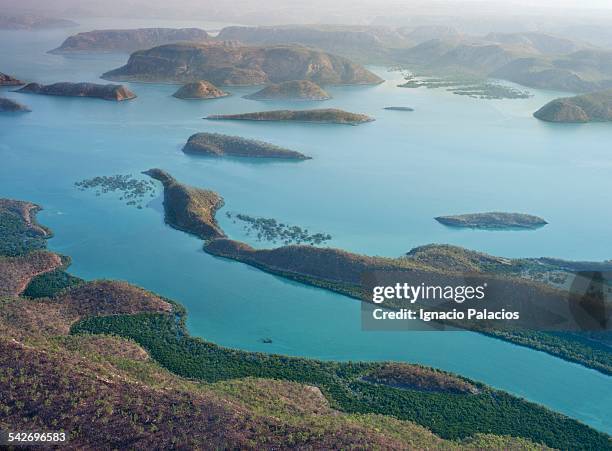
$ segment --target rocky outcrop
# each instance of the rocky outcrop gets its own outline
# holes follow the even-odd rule
[[[545,105],[533,114],[535,117],[541,120],[549,122],[574,123],[599,122],[612,121],[612,90],[605,91],[573,97],[556,99]]]
[[[186,84],[177,90],[173,95],[174,97],[187,100],[207,99],[211,99],[223,97],[230,95],[230,94],[218,88],[208,81],[201,80],[196,82]]]
[[[9,75],[0,72],[0,86],[15,86],[24,85],[25,83]]]
[[[303,79],[309,80],[319,84],[376,84],[382,81],[378,76],[345,58],[319,51],[296,46],[244,47],[221,42],[215,43],[182,43],[159,46],[151,49],[134,52],[125,66],[105,73],[102,77],[109,80],[188,83],[205,79],[217,85],[255,85]]]
[[[214,133],[199,133],[191,136],[183,148],[184,153],[211,156],[228,156],[258,158],[265,158],[284,159],[301,160],[310,158],[298,152],[287,149],[265,142],[233,136]]]
[[[18,92],[39,94],[72,97],[88,97],[97,98],[105,100],[118,101],[130,100],[137,96],[123,85],[109,84],[105,85],[90,83],[79,83],[61,82],[48,85],[43,85],[36,83],[30,83],[18,90]]]
[[[97,30],[80,33],[70,36],[57,48],[48,52],[58,54],[80,52],[130,52],[176,42],[187,41],[201,42],[209,39],[208,33],[202,29],[194,28],[183,28],[179,29],[169,28],[143,28],[139,29],[119,29]]]
[[[11,99],[4,98],[0,97],[0,112],[27,112],[31,111],[29,108]]]
[[[330,123],[352,125],[375,121],[375,119],[363,114],[358,114],[336,109],[313,109],[311,110],[279,110],[228,115],[210,115],[205,118],[209,120],[236,120],[259,121],[286,121],[299,122]]]
[[[255,100],[279,100],[302,101],[318,101],[327,100],[332,97],[318,85],[308,80],[298,80],[294,81],[289,81],[270,85],[255,93],[245,96],[245,98]]]
[[[175,228],[197,236],[202,239],[210,240],[226,236],[217,223],[215,217],[216,211],[223,206],[223,199],[215,192],[192,187],[178,183],[169,173],[159,169],[151,169],[143,173],[161,182],[164,188],[164,207],[166,223]]]
[[[460,215],[435,217],[435,219],[442,224],[454,227],[488,229],[534,229],[541,227],[547,224],[545,220],[536,216],[518,213],[491,212],[486,213],[466,214]]]

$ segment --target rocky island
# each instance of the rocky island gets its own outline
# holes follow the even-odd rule
[[[81,83],[62,82],[49,85],[44,85],[36,83],[30,83],[17,91],[17,92],[38,94],[71,97],[90,97],[113,101],[121,101],[133,99],[137,96],[123,85],[109,84],[105,85],[90,83]]]
[[[30,112],[31,110],[27,107],[11,99],[5,98],[0,97],[0,112]]]
[[[330,95],[314,82],[306,80],[294,80],[270,85],[257,92],[243,97],[252,100],[279,100],[302,101],[321,101],[331,99]]]
[[[352,125],[357,125],[368,122],[374,121],[375,119],[366,115],[348,112],[338,109],[314,109],[310,110],[279,110],[259,112],[225,115],[211,115],[206,117],[207,120],[235,120],[258,121],[286,121],[299,122],[328,123]]]
[[[174,228],[195,235],[204,240],[209,240],[224,237],[225,235],[218,225],[215,216],[217,210],[223,206],[223,200],[217,193],[181,184],[166,172],[160,169],[151,169],[143,173],[161,182],[164,188],[164,200],[165,222]]]
[[[187,100],[211,99],[229,96],[230,94],[218,88],[211,83],[205,80],[202,80],[186,84],[177,90],[173,95],[176,98]]]
[[[143,28],[139,29],[117,29],[97,30],[79,33],[68,37],[59,47],[48,52],[55,54],[105,52],[131,52],[142,49],[146,49],[161,45],[184,41],[205,41],[210,38],[206,31],[196,28]]]
[[[15,86],[24,85],[25,83],[9,75],[0,72],[0,86]]]
[[[612,90],[606,90],[572,97],[562,98],[553,100],[534,113],[534,117],[547,122],[574,123],[601,122],[612,121]]]
[[[535,229],[543,226],[547,224],[545,220],[536,216],[518,213],[492,212],[483,213],[469,214],[436,217],[435,220],[445,225],[455,227],[499,230],[508,229]]]
[[[244,85],[260,85],[300,79],[309,80],[319,84],[377,84],[383,82],[380,78],[363,67],[347,59],[320,51],[297,46],[283,45],[275,46],[249,47],[221,41],[214,41],[203,43],[179,43],[164,45],[132,53],[126,65],[105,73],[102,77],[107,80],[186,83],[202,80],[207,80],[219,86]]]
[[[283,148],[266,142],[238,137],[214,133],[198,133],[191,136],[183,148],[184,153],[211,156],[226,156],[257,158],[265,158],[303,160],[311,158],[298,152]]]

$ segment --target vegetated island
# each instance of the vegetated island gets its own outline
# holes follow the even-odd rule
[[[16,91],[17,92],[70,97],[89,97],[112,101],[121,101],[133,99],[137,96],[123,85],[109,84],[104,85],[91,83],[81,83],[61,82],[48,85],[44,85],[36,83],[30,83]]]
[[[44,274],[33,277],[44,294],[28,300],[17,296],[5,297],[0,304],[0,367],[10,374],[19,374],[21,383],[15,384],[12,378],[0,378],[0,392],[15,402],[2,421],[15,430],[37,429],[71,430],[70,445],[85,448],[172,448],[177,442],[196,447],[204,443],[217,448],[286,447],[289,434],[295,447],[326,449],[364,448],[403,449],[548,449],[604,449],[609,446],[610,437],[566,416],[463,377],[417,365],[377,362],[330,362],[228,349],[189,335],[185,325],[187,312],[179,304],[124,282],[76,280],[71,282]],[[0,234],[0,243],[10,240],[9,247],[23,243],[19,236]],[[22,217],[15,217],[21,227],[28,227]],[[466,421],[465,412],[470,411],[470,421]],[[40,412],[33,419],[31,411]]]
[[[375,119],[366,115],[348,112],[338,109],[312,109],[310,110],[279,110],[259,112],[225,115],[210,115],[204,118],[210,120],[234,120],[257,121],[283,121],[300,122],[323,123],[330,123],[348,125],[357,125],[368,122],[374,121]]]
[[[206,240],[224,237],[225,235],[218,225],[215,216],[216,211],[223,206],[223,199],[215,192],[187,186],[179,183],[168,173],[160,169],[150,169],[143,173],[161,182],[164,188],[164,207],[166,223],[179,230],[188,232]]]
[[[0,97],[0,112],[30,112],[30,109],[24,105],[11,99],[5,98]]]
[[[59,47],[48,52],[54,54],[105,52],[131,52],[180,41],[205,41],[209,39],[208,33],[202,29],[194,28],[142,28],[138,29],[115,29],[97,30],[79,33],[68,37]]]
[[[329,94],[314,82],[307,80],[293,80],[267,86],[259,91],[249,95],[244,96],[244,98],[254,100],[277,100],[300,101],[321,101],[331,99]]]
[[[377,84],[383,82],[380,78],[363,67],[345,58],[303,47],[286,45],[278,46],[248,47],[233,43],[214,41],[205,43],[179,43],[160,46],[132,53],[126,65],[101,75],[107,80],[186,83],[201,80],[208,80],[218,86],[245,85],[261,85],[299,79],[309,80],[319,84]]]
[[[390,106],[383,109],[393,111],[398,111],[413,112],[414,110],[414,108],[408,107],[394,106]]]
[[[24,85],[25,83],[9,75],[0,72],[0,86],[17,86]]]
[[[561,98],[553,100],[534,113],[535,117],[541,120],[549,122],[572,123],[603,122],[612,121],[612,90],[606,90],[588,94],[580,95],[573,97]]]
[[[183,149],[185,153],[197,155],[216,156],[226,156],[257,158],[290,159],[291,160],[305,160],[311,158],[298,152],[291,150],[262,141],[215,133],[198,133],[189,137],[189,138]]]
[[[545,220],[539,217],[531,215],[518,213],[494,212],[467,214],[435,217],[435,220],[445,225],[454,227],[484,229],[499,230],[510,229],[536,229],[548,224]]]
[[[173,96],[180,99],[189,100],[202,100],[219,98],[229,96],[230,94],[218,88],[211,83],[205,80],[200,80],[200,81],[189,83],[184,85],[175,92]]]

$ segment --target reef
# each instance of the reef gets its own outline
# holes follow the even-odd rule
[[[95,190],[95,195],[100,196],[103,194],[119,192],[120,194],[119,200],[126,202],[126,205],[133,206],[139,209],[143,208],[143,202],[147,195],[150,197],[155,197],[155,183],[151,180],[144,180],[135,178],[130,174],[124,175],[119,174],[110,176],[99,176],[75,182],[75,186],[81,191],[91,190]]]

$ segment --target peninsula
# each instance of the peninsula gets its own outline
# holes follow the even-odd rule
[[[200,80],[200,81],[189,83],[184,85],[175,92],[173,96],[180,99],[189,100],[198,100],[211,99],[229,96],[230,94],[218,88],[211,83],[205,80]]]
[[[283,148],[266,142],[238,137],[214,133],[198,133],[189,137],[189,138],[182,150],[186,153],[199,155],[216,156],[228,156],[258,158],[265,158],[303,160],[311,158],[298,152]]]
[[[81,83],[61,82],[48,85],[43,85],[36,83],[30,83],[18,90],[17,92],[70,97],[89,97],[112,101],[121,101],[133,99],[137,96],[123,85],[109,84],[105,85],[90,83]]]
[[[216,211],[223,206],[223,200],[217,193],[181,184],[166,172],[160,169],[151,169],[143,173],[161,182],[164,188],[164,200],[165,222],[174,228],[195,235],[204,240],[209,240],[224,237],[225,235],[217,223],[215,216]]]
[[[435,220],[445,225],[454,227],[469,228],[498,230],[511,229],[535,229],[543,226],[547,224],[545,220],[539,217],[531,215],[518,213],[492,212],[468,214],[435,217]]]
[[[0,112],[30,112],[31,110],[27,107],[11,99],[5,98],[0,97]]]
[[[15,86],[24,85],[25,83],[9,75],[0,72],[0,86]]]
[[[206,41],[209,37],[208,33],[202,29],[194,28],[142,28],[138,29],[117,29],[97,30],[79,33],[68,37],[58,48],[48,51],[54,54],[79,53],[110,52],[132,52],[138,50],[181,41]]]
[[[187,83],[206,79],[219,86],[243,85],[260,85],[299,79],[309,80],[319,84],[377,84],[383,82],[380,78],[363,67],[347,59],[320,51],[292,45],[249,47],[221,41],[213,41],[204,43],[179,43],[164,45],[132,53],[126,65],[101,75],[106,80],[131,81]]]
[[[351,125],[357,125],[368,122],[374,121],[375,119],[366,115],[353,113],[337,109],[312,109],[310,110],[279,110],[258,112],[226,115],[211,115],[204,118],[208,120],[235,120],[258,121],[282,121],[301,122],[324,123],[329,123]]]
[[[601,122],[612,121],[612,90],[607,90],[581,95],[573,97],[561,98],[553,100],[534,113],[534,117],[547,122],[574,123]]]
[[[295,81],[288,81],[267,86],[261,90],[243,97],[252,100],[277,100],[300,101],[321,101],[331,99],[330,95],[314,82],[306,80],[297,80]]]

